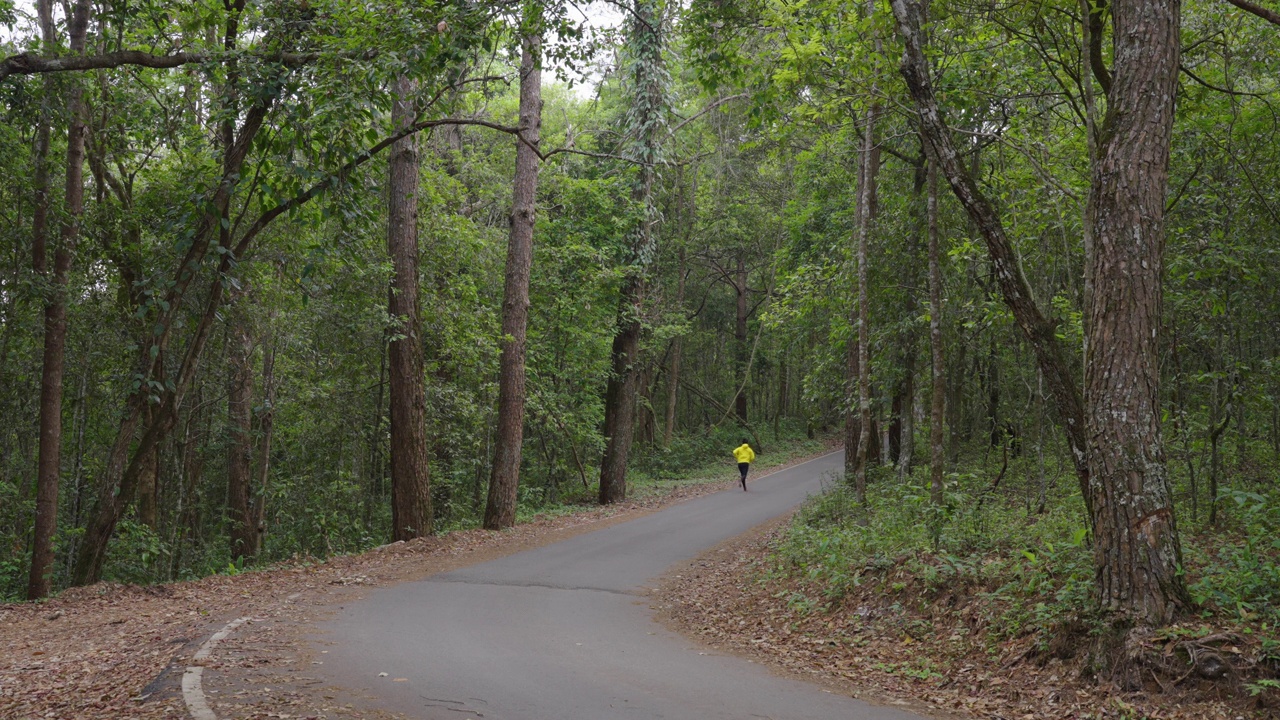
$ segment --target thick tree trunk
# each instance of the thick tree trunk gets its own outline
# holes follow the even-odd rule
[[[159,527],[159,502],[161,455],[161,440],[156,442],[156,447],[143,458],[138,484],[136,508],[136,518],[138,523],[154,530]]]
[[[230,520],[230,554],[233,559],[251,558],[256,544],[256,525],[250,506],[253,437],[252,428],[252,415],[253,371],[251,366],[252,340],[243,317],[237,317],[229,324],[227,342],[228,379],[227,424],[229,439],[227,449],[228,513]]]
[[[638,374],[634,367],[638,359],[641,328],[639,291],[628,284],[623,293],[624,302],[618,317],[619,329],[614,338],[611,349],[612,365],[605,396],[604,434],[606,439],[606,446],[600,474],[599,501],[603,504],[623,501],[626,496],[626,465],[633,434],[638,378]],[[634,305],[627,303],[626,299],[633,299]]]
[[[1053,328],[1036,306],[996,214],[961,167],[932,92],[920,34],[920,7],[910,0],[891,0],[906,47],[902,71],[919,109],[924,133],[952,188],[984,235],[1005,300],[1032,345],[1067,427],[1068,440],[1093,523],[1095,568],[1101,606],[1137,624],[1164,624],[1190,604],[1179,571],[1180,547],[1165,470],[1160,425],[1158,347],[1165,200],[1170,143],[1179,64],[1179,4],[1177,0],[1123,0],[1113,5],[1116,67],[1088,204],[1094,251],[1086,269],[1092,296],[1086,308],[1088,342],[1084,400],[1081,404]]]
[[[390,455],[392,498],[392,538],[398,542],[424,536],[431,532],[432,515],[426,434],[425,373],[420,333],[418,264],[417,200],[419,181],[417,136],[409,134],[392,145],[389,161],[388,251],[394,269],[389,301],[389,314],[396,326],[396,338],[389,343]],[[414,83],[406,76],[395,81],[392,121],[394,127],[401,128],[413,123]]]
[[[484,528],[497,529],[511,527],[515,522],[524,425],[526,332],[529,303],[529,286],[536,204],[536,194],[540,161],[536,151],[540,138],[541,110],[540,37],[532,34],[524,37],[520,73],[519,130],[517,141],[512,208],[505,279],[502,325],[503,336],[499,375],[499,398],[495,451],[484,521]]]
[[[928,280],[930,303],[930,331],[932,388],[930,422],[930,485],[932,502],[938,507],[943,506],[943,474],[946,461],[944,435],[945,400],[947,392],[942,327],[943,299],[938,218],[938,199],[936,163],[929,159],[927,186]]]
[[[54,260],[44,315],[44,341],[42,365],[37,473],[36,508],[32,562],[29,576],[28,599],[36,599],[49,594],[54,556],[53,540],[56,530],[62,442],[62,392],[67,324],[67,287],[84,205],[83,169],[85,157],[86,110],[81,83],[72,80],[66,96],[69,121],[65,192],[65,212]],[[86,0],[79,0],[75,6],[70,24],[70,53],[81,54],[85,49],[91,4]],[[49,2],[41,2],[39,10],[46,41],[49,40],[52,12]],[[45,249],[33,247],[33,253],[38,252],[42,266]],[[44,150],[47,158],[48,134],[46,129],[44,139]],[[43,239],[45,232],[41,227],[35,237]],[[42,224],[47,224],[47,218],[38,218]],[[44,189],[47,198],[47,174]]]
[[[1142,624],[1166,624],[1190,605],[1182,576],[1180,544],[1166,472],[1161,428],[1159,343],[1162,291],[1165,204],[1180,50],[1180,0],[1120,0],[1113,3],[1115,67],[1099,160],[1092,179],[1091,200],[1094,254],[1086,271],[1094,293],[1088,314],[1089,353],[1085,360],[1085,404],[1093,519],[1095,564],[1102,606]]]

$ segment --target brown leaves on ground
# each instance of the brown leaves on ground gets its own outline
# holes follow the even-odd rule
[[[914,589],[908,578],[891,577],[888,583],[864,583],[825,607],[821,588],[771,572],[770,550],[786,530],[783,524],[725,544],[670,574],[656,597],[664,618],[678,630],[696,636],[714,647],[761,659],[783,669],[874,702],[912,705],[922,714],[1016,720],[1071,720],[1094,718],[1169,720],[1234,720],[1247,717],[1280,718],[1274,709],[1251,707],[1221,691],[1209,679],[1183,676],[1182,683],[1146,669],[1140,680],[1159,683],[1159,691],[1126,692],[1113,684],[1084,678],[1085,652],[1059,653],[1067,659],[1038,650],[1031,635],[997,642],[983,636],[983,598],[962,592],[934,598]],[[1137,655],[1149,658],[1177,653],[1178,627],[1159,635],[1135,636]],[[1084,647],[1088,637],[1066,638]]]

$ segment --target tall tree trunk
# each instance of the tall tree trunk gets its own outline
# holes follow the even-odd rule
[[[393,264],[393,277],[389,301],[389,315],[396,324],[396,336],[389,345],[390,450],[393,540],[401,542],[431,533],[432,515],[426,434],[426,410],[423,350],[420,337],[417,208],[419,177],[417,135],[407,135],[392,146],[389,162],[388,252]],[[392,120],[395,129],[412,124],[415,115],[413,106],[414,82],[403,76],[395,80]]]
[[[665,132],[662,120],[664,106],[663,21],[655,0],[635,0],[628,40],[631,54],[630,79],[634,96],[628,122],[636,137],[625,151],[640,167],[632,192],[632,200],[641,206],[642,218],[631,234],[631,259],[620,297],[616,331],[611,348],[611,370],[605,393],[604,435],[606,444],[602,460],[599,485],[599,502],[606,505],[626,498],[626,468],[633,435],[638,387],[637,379],[643,308],[648,270],[656,255],[655,221],[657,213],[654,206],[653,189],[661,156],[660,133]]]
[[[663,440],[663,446],[669,446],[672,440],[676,419],[679,382],[680,383],[682,339],[679,335],[672,339],[672,349],[667,381],[668,388]],[[686,259],[685,250],[682,246],[679,251],[679,260],[677,282],[676,307],[678,311],[683,312],[686,277]]]
[[[873,209],[876,202],[876,182],[879,166],[879,151],[876,132],[879,110],[874,104],[868,113],[862,145],[862,181],[858,198],[857,277],[858,312],[858,359],[859,437],[856,454],[855,473],[855,489],[859,504],[866,508],[867,468],[872,429],[871,414],[872,397],[869,347],[870,343],[869,330],[870,321],[869,302],[869,245],[874,219]]]
[[[928,162],[927,194],[928,276],[930,315],[930,331],[932,388],[930,422],[930,480],[931,498],[936,507],[943,507],[943,475],[946,459],[944,432],[945,400],[947,392],[942,326],[943,304],[940,243],[939,238],[938,212],[937,169],[936,163],[931,158]]]
[[[1165,624],[1190,605],[1181,573],[1181,550],[1167,477],[1161,431],[1159,332],[1161,312],[1165,206],[1180,49],[1180,0],[1119,0],[1113,3],[1115,67],[1099,158],[1092,178],[1091,201],[1094,254],[1086,270],[1094,294],[1088,309],[1089,353],[1085,360],[1086,438],[1095,537],[1094,554],[1102,606],[1140,623]]]
[[[604,428],[606,443],[600,474],[599,501],[604,504],[622,501],[626,496],[626,465],[633,434],[638,380],[638,373],[634,367],[638,360],[641,328],[640,318],[642,295],[641,280],[633,279],[624,286],[623,300],[618,319],[619,328],[611,346],[611,372],[606,386]]]
[[[540,139],[541,111],[540,36],[533,30],[523,38],[516,162],[513,186],[513,198],[505,279],[502,325],[503,336],[500,360],[498,416],[494,458],[484,519],[484,528],[497,529],[511,527],[515,522],[524,425],[526,333],[529,303],[529,286],[536,204],[536,194],[540,162],[537,151]]]
[[[747,275],[744,258],[740,249],[736,263],[734,284],[736,293],[735,344],[735,381],[740,387],[735,399],[735,413],[739,421],[745,424],[748,420],[748,402],[746,391],[750,370],[747,366],[749,352],[747,330],[748,298]]]
[[[253,435],[252,430],[252,399],[254,374],[251,365],[252,339],[243,316],[233,318],[229,324],[227,341],[228,380],[227,427],[230,438],[227,448],[227,499],[230,522],[230,554],[233,559],[251,558],[256,545],[255,534],[256,526],[250,507]],[[232,312],[241,316],[243,309],[233,308]]]
[[[274,414],[276,398],[277,382],[274,370],[276,350],[272,341],[265,345],[263,352],[262,384],[264,397],[259,422],[256,476],[258,481],[250,502],[252,533],[252,544],[246,550],[250,557],[257,557],[261,552],[265,527],[266,500],[270,477],[270,465],[274,427]]]
[[[98,496],[76,556],[71,583],[84,586],[100,579],[106,551],[114,530],[136,493],[139,478],[150,454],[177,420],[177,414],[198,372],[200,359],[225,295],[224,279],[253,236],[245,236],[238,245],[231,242],[229,211],[232,195],[239,182],[245,159],[274,101],[273,95],[259,96],[243,116],[238,136],[232,121],[239,115],[234,82],[228,83],[223,97],[229,111],[218,132],[224,147],[221,180],[202,207],[192,242],[180,261],[161,302],[168,310],[156,313],[153,340],[140,346],[137,369],[141,376],[165,388],[151,418],[138,433],[144,409],[152,402],[151,384],[144,383],[129,396],[100,476]],[[167,379],[162,360],[186,293],[216,236],[221,257],[213,280],[209,285],[203,311],[193,329],[175,379]],[[227,15],[224,49],[235,49],[240,16],[246,0],[232,0]]]
[[[73,77],[66,92],[69,123],[66,163],[65,210],[58,244],[55,250],[52,273],[44,314],[44,335],[41,384],[35,527],[28,591],[29,600],[43,597],[50,592],[54,554],[53,541],[56,530],[62,442],[62,392],[67,324],[67,287],[84,205],[83,167],[85,158],[86,110],[82,85]],[[79,55],[85,49],[91,3],[87,0],[78,0],[70,20],[70,53]],[[40,23],[47,43],[51,38],[52,10],[49,0],[39,2]],[[44,265],[44,248],[32,248],[40,254],[40,266]],[[47,158],[48,134],[47,129],[44,136],[44,151]],[[45,233],[42,229],[37,235],[42,239]],[[47,198],[47,175],[44,190]]]
[[[368,440],[369,445],[367,485],[363,503],[363,518],[365,527],[372,531],[374,506],[379,504],[385,493],[385,464],[382,457],[382,431],[385,416],[384,407],[387,379],[387,344],[385,340],[381,345],[380,361],[379,365],[380,371],[375,403],[375,411],[370,425]]]

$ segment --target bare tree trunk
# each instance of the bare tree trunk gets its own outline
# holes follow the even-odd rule
[[[161,439],[152,450],[143,457],[138,483],[136,509],[136,518],[138,523],[154,530],[158,528],[159,522],[159,477],[161,466]]]
[[[1161,427],[1159,347],[1158,338],[1161,315],[1165,201],[1180,52],[1180,0],[1120,0],[1113,3],[1115,66],[1099,159],[1092,179],[1091,198],[1094,256],[1086,271],[1092,285],[1093,301],[1087,309],[1089,350],[1085,365],[1086,436],[1095,538],[1094,555],[1102,606],[1140,623],[1165,624],[1190,605],[1181,571],[1180,543],[1166,473]]]
[[[871,381],[869,347],[869,244],[874,218],[873,207],[876,201],[876,179],[879,163],[879,151],[876,134],[879,109],[873,105],[868,114],[863,140],[862,155],[863,175],[858,202],[858,232],[856,253],[858,281],[858,386],[860,431],[856,455],[855,472],[855,489],[859,504],[866,508],[867,467],[872,428],[871,415]]]
[[[1165,470],[1160,424],[1158,346],[1165,200],[1171,131],[1179,63],[1179,4],[1177,0],[1123,0],[1113,4],[1116,67],[1088,204],[1093,250],[1086,272],[1092,295],[1086,310],[1089,355],[1085,359],[1085,396],[1082,404],[1053,330],[1035,304],[998,217],[961,166],[933,94],[920,32],[920,6],[911,0],[891,0],[905,46],[902,70],[918,108],[925,136],[957,196],[985,237],[1004,298],[1031,344],[1065,422],[1071,452],[1093,524],[1095,565],[1101,606],[1140,624],[1165,624],[1190,604],[1179,571],[1180,547]]]
[[[389,301],[389,314],[396,324],[397,336],[389,345],[390,453],[392,496],[392,536],[397,542],[428,535],[433,527],[426,436],[426,410],[423,350],[420,337],[417,216],[418,174],[418,141],[415,134],[399,139],[392,147],[389,162],[388,252],[393,264],[393,277]],[[401,77],[395,82],[392,123],[399,129],[413,122],[414,83],[407,77]]]
[[[735,381],[739,383],[740,389],[735,398],[735,413],[739,421],[745,424],[748,420],[748,404],[746,392],[750,370],[747,366],[749,352],[747,332],[748,297],[747,274],[741,249],[736,261],[735,278],[734,284],[736,292],[735,347],[735,362],[736,370]]]
[[[605,396],[604,432],[606,444],[600,475],[599,501],[603,504],[623,501],[626,496],[626,465],[632,440],[635,414],[638,376],[635,366],[638,360],[641,325],[639,317],[642,295],[641,280],[633,279],[624,286],[623,301],[619,313],[619,329],[614,338],[611,349],[612,365]]]
[[[944,500],[943,474],[946,460],[944,433],[945,399],[947,392],[942,327],[943,302],[941,264],[941,254],[939,244],[937,170],[936,164],[931,158],[928,162],[927,192],[928,262],[930,305],[930,335],[932,370],[932,389],[930,423],[930,485],[932,502],[938,507],[942,507]]]
[[[1221,452],[1220,448],[1222,435],[1232,421],[1232,403],[1230,390],[1228,390],[1226,399],[1222,398],[1221,379],[1215,376],[1212,382],[1209,425],[1210,461],[1208,483],[1209,496],[1208,501],[1208,525],[1212,528],[1217,526],[1217,509],[1219,498],[1219,481],[1221,469]]]
[[[380,371],[375,403],[375,411],[369,431],[369,467],[367,475],[367,486],[363,504],[363,518],[366,527],[372,530],[373,510],[375,505],[380,503],[384,493],[385,467],[381,454],[382,442],[382,430],[384,418],[384,398],[387,381],[387,346],[383,341],[380,355]]]
[[[681,369],[681,337],[677,336],[672,341],[672,350],[667,381],[668,387],[665,422],[664,427],[663,446],[669,446],[672,440],[676,419],[677,403]],[[683,312],[686,276],[686,261],[685,250],[682,246],[679,251],[679,261],[677,283],[676,308]]]
[[[256,473],[258,477],[258,482],[250,504],[253,533],[251,546],[245,549],[251,552],[251,557],[257,557],[261,552],[265,527],[266,500],[270,477],[270,463],[274,426],[274,415],[277,385],[274,369],[276,350],[273,344],[269,343],[264,347],[263,354],[262,383],[264,396],[263,407],[259,420],[259,430]]]
[[[251,558],[256,545],[255,534],[256,525],[250,507],[250,490],[252,471],[252,414],[253,372],[251,364],[252,339],[244,317],[236,317],[229,324],[227,341],[228,381],[228,397],[227,404],[229,444],[227,450],[227,498],[230,521],[230,554],[233,559]],[[233,308],[232,312],[238,315],[242,313],[241,308]]]
[[[67,287],[82,215],[84,197],[83,174],[87,113],[81,84],[73,80],[67,90],[67,105],[69,121],[65,193],[65,215],[55,253],[50,288],[45,307],[40,409],[39,450],[33,551],[28,590],[28,599],[43,597],[49,593],[54,555],[53,540],[56,530],[62,442],[62,398],[67,320]],[[91,3],[87,0],[78,0],[70,20],[70,53],[79,55],[85,49]],[[51,3],[45,0],[40,5],[41,25],[47,41],[51,35],[52,13]],[[44,247],[32,249],[38,252],[43,267]],[[47,158],[48,134],[47,129],[43,138]]]
[[[484,521],[484,528],[497,529],[511,527],[515,522],[524,425],[526,333],[529,303],[529,286],[536,205],[536,194],[540,161],[536,151],[540,140],[541,110],[540,36],[532,32],[523,38],[517,144],[502,320],[503,338],[500,360],[498,417],[494,457]]]

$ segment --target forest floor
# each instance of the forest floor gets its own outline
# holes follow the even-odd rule
[[[249,617],[204,664],[207,699],[219,718],[371,717],[337,691],[317,690],[306,669],[324,661],[299,652],[306,629],[369,589],[415,579],[556,542],[736,484],[736,470],[728,462],[723,472],[690,480],[657,482],[638,486],[634,499],[608,507],[585,505],[576,511],[539,517],[506,531],[466,530],[385,546],[357,555],[282,563],[265,569],[152,586],[137,586],[106,583],[67,590],[51,600],[0,605],[0,720],[190,717],[181,694],[182,675],[203,641],[234,618]],[[769,470],[801,462],[809,457],[787,457]]]
[[[1280,718],[1280,711],[1260,706],[1225,683],[1206,680],[1188,672],[1177,680],[1163,680],[1151,672],[1157,691],[1127,692],[1111,683],[1088,678],[1084,670],[1086,637],[1068,638],[1076,647],[1062,656],[1034,652],[1032,636],[996,642],[973,630],[982,598],[961,588],[941,597],[929,596],[903,575],[889,593],[873,582],[855,588],[827,609],[809,600],[822,592],[802,580],[769,571],[777,564],[771,555],[787,529],[785,518],[731,540],[671,572],[659,590],[659,615],[669,627],[696,638],[715,650],[740,654],[792,674],[871,701],[894,705],[907,697],[937,712],[1003,720],[1076,720],[1110,718],[1129,720],[1244,720],[1248,718]],[[1169,656],[1181,633],[1232,638],[1219,652],[1241,654],[1248,639],[1225,628],[1174,628],[1169,636],[1145,638],[1143,650]]]

